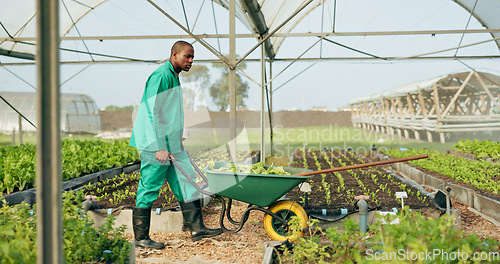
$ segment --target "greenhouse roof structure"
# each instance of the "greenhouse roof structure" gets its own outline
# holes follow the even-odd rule
[[[107,49],[112,54],[98,53],[99,49],[95,44],[90,50],[85,40],[96,40],[105,44],[110,40],[132,40],[185,39],[202,46],[217,58],[211,61],[223,61],[229,69],[228,79],[230,114],[230,137],[236,139],[236,72],[240,63],[261,46],[260,56],[261,70],[260,88],[261,120],[260,151],[261,161],[265,160],[264,122],[266,87],[289,66],[266,81],[266,56],[270,61],[287,60],[294,62],[313,47],[308,48],[299,57],[294,54],[292,58],[278,58],[287,37],[309,37],[317,41],[313,45],[323,40],[353,52],[340,59],[366,59],[383,61],[430,58],[429,56],[494,41],[496,45],[495,51],[487,55],[455,56],[437,56],[438,59],[485,58],[499,58],[500,41],[500,0],[457,0],[449,1],[459,5],[470,14],[469,21],[473,17],[482,25],[474,29],[455,25],[454,30],[438,29],[414,31],[403,31],[365,32],[339,32],[334,27],[324,32],[322,25],[314,32],[293,32],[295,28],[319,7],[337,2],[325,0],[213,0],[228,10],[226,24],[229,33],[222,34],[209,34],[191,29],[184,4],[193,6],[191,1],[176,1],[175,6],[182,4],[182,11],[174,14],[172,1],[147,0],[143,1],[128,1],[132,5],[144,5],[157,10],[154,15],[161,15],[163,20],[157,26],[164,34],[168,19],[168,26],[175,25],[177,30],[161,35],[151,33],[148,26],[143,27],[147,32],[139,36],[132,36],[129,31],[118,36],[116,32],[109,29],[100,35],[82,35],[78,29],[79,22],[109,2],[107,14],[100,18],[119,25],[127,20],[113,21],[107,18],[121,8],[121,1],[86,0],[43,0],[19,1],[3,0],[0,16],[0,55],[23,59],[28,61],[0,62],[0,66],[33,64],[36,55],[38,85],[37,90],[39,101],[37,111],[41,120],[37,150],[41,154],[37,176],[37,187],[44,191],[38,193],[40,219],[45,220],[36,228],[42,241],[38,241],[38,263],[62,263],[60,211],[59,180],[60,151],[57,146],[60,140],[58,99],[60,90],[59,69],[60,64],[79,63],[93,64],[99,62],[105,63],[134,62],[162,63],[166,54],[152,53],[143,46],[121,49]],[[462,45],[462,39],[457,46],[409,57],[394,57],[394,52],[391,48],[383,58],[331,40],[329,36],[368,36],[458,34],[464,35],[469,33],[492,34],[491,38],[477,42]],[[255,38],[245,42],[244,50],[237,51],[244,56],[236,59],[236,38]],[[210,39],[228,38],[229,45],[216,49]],[[251,34],[236,34],[236,18],[249,30]],[[77,56],[73,59],[63,56],[62,51],[77,55],[84,54],[89,56],[90,60],[85,61]],[[78,47],[70,48],[67,40],[81,41]],[[307,59],[314,60],[339,59],[323,57],[319,54]],[[231,152],[236,154],[236,140],[229,143]],[[95,25],[86,33],[99,31],[100,25]],[[201,12],[191,7],[190,13],[193,17]],[[146,15],[140,21],[150,20],[150,16]],[[137,10],[121,10],[130,14]],[[52,161],[42,163],[41,158]],[[297,47],[292,47],[293,51],[300,51]]]
[[[330,1],[322,0],[240,0],[235,2],[235,15],[242,24],[255,34],[255,38],[261,38],[265,44],[267,57],[273,59],[278,52],[284,40],[297,25],[301,21],[316,8]],[[1,8],[0,13],[0,22],[2,26],[0,30],[0,55],[5,55],[28,59],[34,59],[35,49],[36,8],[35,1],[9,1],[9,8]],[[459,5],[469,12],[487,29],[497,29],[488,31],[500,49],[500,17],[498,13],[500,6],[500,0],[479,1],[471,0],[453,0]],[[84,2],[73,0],[60,0],[59,32],[62,40],[75,26],[83,18],[106,1],[102,0],[88,0]],[[194,35],[189,29],[189,25],[183,24],[173,18],[158,4],[151,0],[147,0],[143,3],[153,5],[186,31],[186,36],[190,36],[203,43],[203,37]],[[223,7],[229,9],[230,0],[214,0]],[[299,33],[300,36],[321,37],[320,33]],[[358,32],[357,35],[363,35],[380,34],[380,32]],[[342,37],[342,33],[331,32],[326,35],[338,35]],[[84,35],[79,39],[87,39]],[[412,34],[410,31],[405,34]],[[100,36],[101,39],[107,36]]]

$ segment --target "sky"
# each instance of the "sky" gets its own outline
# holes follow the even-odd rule
[[[273,89],[280,87],[273,95],[273,110],[307,110],[313,107],[326,107],[331,112],[348,105],[353,99],[400,87],[412,83],[459,71],[469,71],[468,67],[500,75],[500,59],[484,59],[480,60],[427,60],[387,62],[382,60],[364,61],[307,61],[294,63],[273,81]],[[336,0],[335,32],[419,30],[479,29],[483,28],[475,18],[469,19],[471,15],[452,0],[401,1],[397,0]],[[92,96],[100,109],[110,105],[123,106],[139,104],[147,77],[160,65],[155,63],[94,64],[61,65],[61,92],[66,93],[82,93]],[[69,36],[172,34],[184,34],[174,24],[145,1],[121,0],[109,0],[95,9],[77,23],[77,28],[70,31]],[[333,37],[329,39],[374,55],[403,57],[432,52],[489,39],[491,34],[467,34],[461,41],[462,35],[441,35]],[[93,52],[145,59],[166,59],[175,40],[85,41],[85,45]],[[196,34],[228,33],[228,11],[217,4],[211,5],[211,1],[191,0],[184,1],[190,26]],[[36,66],[0,66],[0,91],[35,91],[36,81]],[[316,32],[332,30],[333,0],[329,0],[327,6],[317,8],[296,26],[292,32]],[[318,38],[289,38],[284,41],[277,54],[278,58],[295,58],[316,42]],[[309,50],[303,57],[333,57],[366,56],[324,41]],[[498,55],[499,51],[493,42],[458,50],[458,55]],[[249,96],[246,101],[247,108],[260,110],[260,86],[243,77],[249,85]],[[158,0],[157,2],[178,20],[185,24],[181,1]],[[236,41],[237,54],[241,56],[257,43],[256,39],[244,38]],[[257,81],[261,80],[260,62],[248,62],[245,72]],[[198,43],[194,43],[196,59],[212,59],[216,57]],[[229,53],[228,39],[208,39],[209,43],[225,54]],[[61,52],[61,59],[84,61],[90,60],[89,55]],[[67,48],[85,50],[82,41],[62,41],[61,46]],[[291,63],[289,62],[274,62],[272,71],[274,77]],[[246,27],[237,21],[237,33],[250,33]],[[0,62],[16,62],[21,60],[0,56]],[[211,69],[211,83],[219,77],[220,73]],[[256,59],[260,58],[260,47],[248,57]],[[216,110],[212,102],[206,97],[207,107]],[[456,50],[435,54],[453,56]],[[198,11],[203,2],[203,6],[197,20]],[[208,88],[211,84],[202,84],[202,88]]]

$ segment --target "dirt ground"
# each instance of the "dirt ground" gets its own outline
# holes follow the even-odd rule
[[[151,235],[153,240],[164,242],[167,246],[162,250],[142,249],[136,248],[136,263],[178,263],[185,264],[189,263],[212,264],[226,264],[261,263],[263,256],[263,243],[270,240],[264,230],[262,222],[263,213],[254,211],[250,215],[249,219],[240,232],[233,234],[223,234],[216,237],[195,242],[191,242],[188,231],[181,233],[155,233]],[[488,236],[500,241],[500,227],[468,210],[467,207],[452,199],[453,206],[461,210],[462,224],[462,228],[467,235],[473,234],[477,234],[480,238],[484,238]],[[219,210],[214,207],[204,208],[206,225],[213,228],[218,227]],[[233,206],[232,213],[233,217],[237,221],[247,207],[246,203],[239,202],[238,204]],[[133,235],[127,235],[127,239],[133,241]],[[225,223],[226,227],[233,227],[229,223]]]
[[[262,222],[264,214],[259,211],[252,211],[248,220],[240,232],[232,234],[225,233],[213,238],[203,239],[196,242],[192,242],[188,231],[181,233],[155,233],[151,235],[152,240],[164,242],[167,246],[162,250],[144,249],[136,248],[136,263],[209,263],[213,264],[246,263],[262,263],[262,257],[263,243],[270,240],[264,230]],[[214,207],[210,205],[203,208],[204,214],[204,222],[207,227],[214,228],[219,227],[219,218],[220,208]],[[248,205],[246,203],[238,202],[233,204],[231,211],[234,220],[238,221]],[[229,229],[234,229],[235,226],[226,221],[224,225]],[[127,239],[133,241],[133,235],[126,235]]]

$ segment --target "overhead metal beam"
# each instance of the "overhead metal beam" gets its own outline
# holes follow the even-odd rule
[[[324,57],[320,58],[314,57],[307,57],[305,58],[276,58],[272,60],[266,58],[266,61],[280,62],[295,61],[353,61],[370,61],[370,63],[395,63],[397,58],[398,57],[386,57],[388,61],[383,61],[379,59],[370,57]],[[396,61],[434,60],[466,60],[489,59],[500,59],[500,55],[486,55],[484,56],[445,56],[411,57],[403,59],[399,59]],[[60,64],[84,64],[127,63],[157,63],[152,60],[138,61],[124,60],[107,60],[103,61],[70,61],[60,62]],[[0,66],[14,66],[35,65],[35,62],[21,62],[17,63],[0,63]],[[199,60],[195,60],[196,63],[206,63],[221,62],[220,60],[212,59],[201,59]],[[260,59],[245,59],[244,62],[260,62]]]
[[[319,32],[297,33],[274,33],[272,37],[320,37],[324,35],[329,36],[372,36],[411,35],[431,35],[454,34],[467,34],[490,33],[500,33],[500,29],[471,29],[467,30],[436,30],[414,31],[388,31],[366,32],[325,32],[323,33]],[[138,35],[116,36],[64,36],[59,39],[62,41],[87,40],[133,40],[156,39],[196,39],[229,38],[229,34],[195,34],[191,35]],[[3,41],[21,42],[30,41],[36,41],[36,37],[17,37],[11,38],[8,37],[4,38],[0,38],[0,42]],[[260,34],[236,34],[235,38],[258,38]]]
[[[306,53],[311,49],[319,42],[323,40],[324,36],[322,37],[314,43],[307,49],[294,60],[282,70],[275,76],[270,79],[266,84],[267,85],[273,81],[274,79],[280,75],[293,64],[299,59]]]
[[[236,162],[237,152],[237,131],[236,120],[237,116],[236,107],[237,102],[236,77],[236,36],[235,20],[236,14],[236,5],[235,0],[229,0],[229,62],[227,63],[229,67],[229,78],[228,82],[229,88],[230,126],[230,151],[232,160]]]
[[[177,21],[165,11],[155,3],[151,0],[147,0],[150,4],[163,14],[168,18],[175,24],[184,31],[199,42],[202,45],[219,58],[220,60],[229,65],[229,62],[227,58],[210,45],[200,38],[195,35],[181,24]]]
[[[498,40],[500,39],[500,37],[496,37],[498,38],[488,39],[490,40],[481,41],[469,44],[456,47],[432,52],[421,54],[405,57],[401,57],[395,58],[392,60],[398,60],[412,58],[416,57],[420,57],[444,52],[461,48],[473,46],[489,42],[493,41]]]
[[[0,48],[0,55],[2,55],[16,58],[32,60],[35,60],[35,55],[30,53],[26,53],[13,51],[7,50]]]
[[[239,68],[236,68],[237,71],[248,79],[254,83],[259,86],[262,86],[260,85],[262,84],[257,81],[244,71]]]
[[[261,132],[260,139],[260,162],[265,162],[266,153],[265,148],[265,89],[266,85],[265,70],[266,57],[265,50],[265,45],[266,44],[262,43],[261,48],[261,100],[260,121],[260,128]]]
[[[279,30],[287,23],[299,13],[313,1],[314,0],[309,0],[306,2],[301,6],[291,15],[286,19],[270,33],[263,37],[259,42],[259,43],[252,48],[241,58],[237,61],[235,66],[238,64],[250,54],[263,43],[272,36]]]

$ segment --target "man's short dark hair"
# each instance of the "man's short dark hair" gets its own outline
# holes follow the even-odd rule
[[[171,49],[171,54],[175,53],[179,53],[180,52],[187,46],[188,46],[192,48],[194,47],[189,43],[185,41],[180,40],[180,41],[175,42]]]

